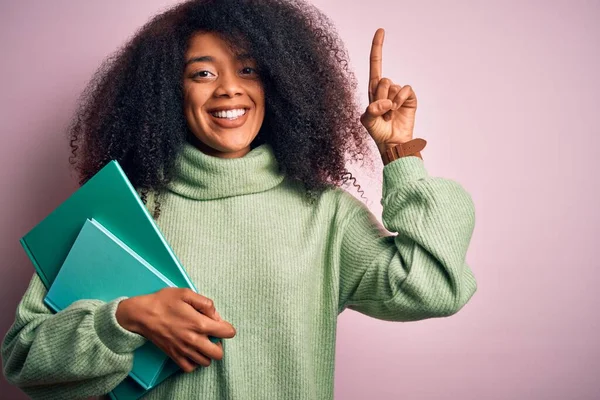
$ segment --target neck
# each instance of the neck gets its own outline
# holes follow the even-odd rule
[[[251,149],[241,157],[220,157],[207,154],[190,142],[185,142],[178,156],[173,179],[168,186],[170,190],[183,196],[200,200],[209,200],[259,192],[271,189],[283,181],[284,175],[280,170],[272,148],[270,144],[265,143]]]

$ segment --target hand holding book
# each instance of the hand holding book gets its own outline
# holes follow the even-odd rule
[[[19,240],[35,268],[40,279],[48,291],[43,303],[54,312],[59,312],[78,299],[96,299],[108,302],[122,295],[126,300],[157,292],[166,287],[187,288],[197,294],[197,289],[179,260],[160,231],[139,195],[116,160],[112,160],[25,235]],[[132,368],[127,377],[108,394],[114,400],[135,400],[143,396],[154,387],[182,369],[177,363],[151,340],[135,350]],[[204,356],[219,356],[213,351],[202,352],[207,346],[191,347]],[[174,346],[186,344],[179,336],[175,335],[170,338]],[[145,311],[136,306],[137,301],[120,301],[134,310]],[[201,325],[198,335],[211,332]],[[210,335],[209,340],[213,343],[221,341],[218,337]],[[209,313],[213,320],[220,319],[216,310],[214,315]],[[151,339],[154,335],[149,331],[145,333]]]
[[[213,301],[187,288],[181,288],[169,287],[150,294],[131,297],[120,302],[116,312],[117,322],[126,329],[146,337],[176,362],[183,371],[192,372],[199,364],[207,368],[210,364],[212,359],[221,360],[223,356],[222,342],[213,343],[208,336],[223,338],[232,338],[237,333],[231,324],[221,319],[215,309]]]

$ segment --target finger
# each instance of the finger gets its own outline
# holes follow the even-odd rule
[[[386,98],[386,99],[377,100],[369,105],[366,110],[361,117],[361,123],[368,129],[372,128],[376,122],[377,118],[384,114],[391,109],[392,105],[392,101]]]
[[[373,101],[379,100],[381,99],[385,99],[389,97],[389,91],[392,86],[393,86],[393,82],[388,78],[382,78],[379,82],[375,92],[375,95]]]
[[[220,338],[232,338],[235,336],[236,332],[235,328],[227,321],[216,321],[201,314],[196,314],[190,317],[193,323],[192,329],[197,332],[206,335],[208,335]]]
[[[395,100],[396,96],[400,91],[402,87],[400,85],[394,84],[389,89],[387,98],[391,100],[394,104],[393,103],[392,110],[398,109],[399,105],[399,104],[393,101]]]
[[[376,92],[379,84],[381,80],[380,78],[374,78],[370,81],[369,86],[369,103],[379,99],[376,96]]]
[[[384,99],[378,100],[372,103],[367,107],[366,114],[375,118],[380,116],[391,110],[392,106],[392,101],[386,98]]]
[[[392,84],[389,89],[387,94],[387,98],[393,102],[392,107],[392,108],[385,113],[383,114],[383,118],[386,122],[387,121],[391,120],[393,111],[399,108],[399,104],[394,101],[394,100],[401,89],[401,86],[399,85]]]
[[[373,100],[374,87],[381,78],[382,74],[382,50],[384,38],[384,30],[380,27],[375,33],[372,41],[372,45],[370,53],[370,61],[369,84],[369,102],[372,102]]]
[[[192,361],[192,363],[206,367],[210,366],[211,362],[210,358],[203,354],[202,354],[192,347],[186,347],[181,350],[181,354],[187,358],[187,359]]]
[[[182,300],[191,305],[194,309],[203,314],[214,320],[218,320],[218,317],[216,315],[216,310],[214,306],[214,302],[210,299],[195,292],[191,290],[185,292]]]
[[[178,354],[171,357],[175,362],[184,372],[188,373],[192,372],[197,368],[197,364],[196,364],[191,361],[185,356],[179,353]]]
[[[398,107],[401,107],[412,94],[413,96],[413,91],[411,87],[408,85],[403,86],[401,89],[392,100],[394,104],[398,105]]]
[[[198,353],[208,358],[220,360],[223,356],[222,346],[213,343],[204,335],[194,333],[194,334],[188,336],[188,340],[182,343],[182,350],[186,355],[190,352]]]

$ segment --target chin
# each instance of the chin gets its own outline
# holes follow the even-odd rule
[[[244,135],[244,139],[235,139],[230,137],[229,140],[226,139],[222,141],[215,141],[207,140],[207,138],[200,138],[194,135],[192,139],[195,143],[195,145],[205,152],[212,153],[217,152],[222,154],[227,153],[236,153],[248,148],[256,136],[248,136]],[[213,135],[218,138],[218,134]]]
[[[248,138],[248,139],[237,141],[230,141],[220,142],[213,147],[219,151],[226,152],[233,152],[242,150],[248,147],[253,140],[253,138]]]

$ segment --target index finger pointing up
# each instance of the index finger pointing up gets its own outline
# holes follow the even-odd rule
[[[384,29],[378,28],[373,38],[370,56],[369,90],[369,101],[372,102],[375,88],[381,78],[382,74],[382,50],[384,38]]]

